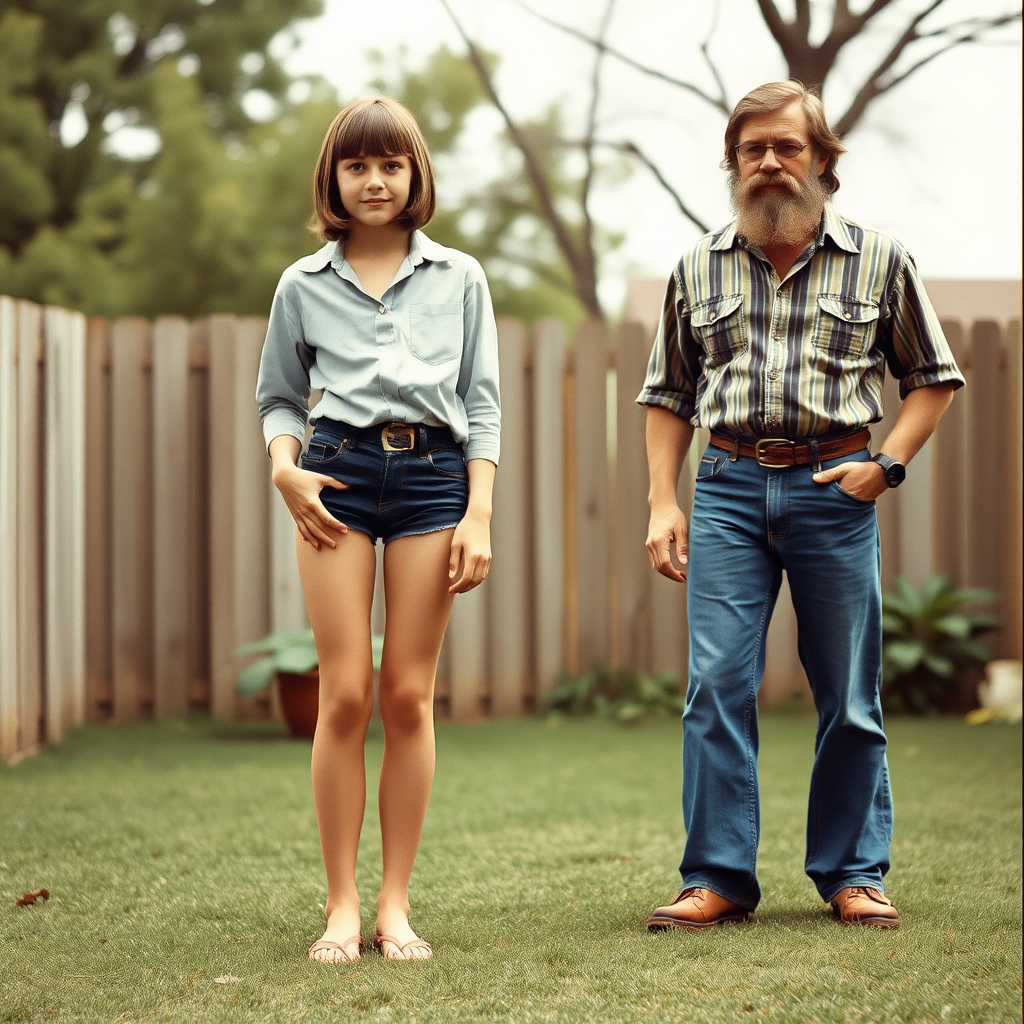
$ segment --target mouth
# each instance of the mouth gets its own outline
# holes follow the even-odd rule
[[[371,199],[363,200],[362,203],[372,208],[377,208],[387,204],[391,200],[382,198],[373,198]]]

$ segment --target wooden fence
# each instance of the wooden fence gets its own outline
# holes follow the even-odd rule
[[[14,760],[86,719],[117,720],[207,712],[228,718],[274,714],[272,698],[242,701],[235,697],[233,647],[276,628],[302,628],[306,621],[296,570],[291,519],[272,487],[253,397],[265,320],[216,316],[191,324],[179,318],[104,320],[0,297],[0,756]],[[650,571],[643,546],[647,519],[643,413],[632,401],[640,388],[651,339],[638,324],[624,322],[610,338],[600,324],[586,323],[570,343],[560,322],[544,321],[531,333],[515,320],[499,323],[504,425],[492,531],[495,560],[488,584],[457,599],[437,681],[439,713],[460,719],[525,713],[565,667],[575,672],[597,661],[686,675],[685,590]],[[1001,589],[1006,627],[997,641],[1000,655],[1021,657],[1021,347],[1019,326],[984,322],[944,324],[969,381],[901,488],[879,501],[886,578],[900,572],[918,583],[937,568],[963,582]],[[792,606],[783,593],[769,635],[764,700],[773,703],[806,691],[797,656]],[[700,445],[695,445],[682,474],[679,499],[688,508]],[[887,419],[874,434],[883,438],[900,404],[890,381],[886,394]],[[373,627],[384,626],[379,586]]]

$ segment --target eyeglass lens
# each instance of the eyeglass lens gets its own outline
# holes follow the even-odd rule
[[[791,159],[797,157],[807,146],[791,143],[779,143],[771,146],[757,143],[746,143],[737,146],[738,156],[746,162],[752,162],[762,160],[768,149],[772,149],[777,157],[785,159]]]

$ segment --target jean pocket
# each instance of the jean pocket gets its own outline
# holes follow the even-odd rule
[[[696,477],[697,481],[712,479],[720,473],[729,459],[725,454],[712,456],[706,454],[701,458]]]
[[[841,495],[849,502],[861,507],[868,508],[873,507],[876,503],[874,499],[868,500],[861,499],[852,494],[844,489],[838,481],[832,480],[830,486]]]
[[[878,304],[872,301],[836,294],[823,294],[818,296],[818,313],[814,333],[814,347],[845,359],[860,359],[867,353],[874,338],[879,312]]]
[[[461,303],[413,303],[410,308],[410,348],[415,358],[432,365],[442,364],[461,357],[463,340],[463,308]]]
[[[306,469],[318,470],[322,468],[336,464],[345,452],[349,450],[349,443],[348,439],[314,433],[307,450],[302,457],[302,467]]]
[[[720,366],[745,352],[747,348],[746,328],[743,313],[743,295],[738,293],[718,296],[695,304],[691,310],[691,328],[705,354],[705,369],[711,369]]]
[[[468,480],[468,472],[461,448],[443,448],[431,451],[427,456],[427,460],[434,470],[442,476],[452,479]]]

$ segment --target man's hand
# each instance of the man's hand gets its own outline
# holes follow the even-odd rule
[[[888,488],[884,471],[880,465],[872,461],[845,462],[830,469],[813,474],[814,482],[823,485],[834,481],[851,496],[859,500],[867,502],[873,501]]]
[[[682,572],[676,569],[671,560],[671,552],[674,544],[677,558],[680,564],[685,567],[688,563],[688,524],[685,516],[678,505],[657,506],[652,509],[646,546],[651,564],[662,575],[676,582],[685,582],[686,578],[685,568]]]

